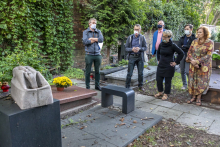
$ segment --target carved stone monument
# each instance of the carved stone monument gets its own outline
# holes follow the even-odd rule
[[[25,109],[37,107],[45,105],[52,104],[53,100],[51,88],[49,84],[46,80],[41,74],[41,73],[37,71],[33,68],[29,66],[18,66],[13,69],[13,77],[11,81],[11,95],[21,109]]]

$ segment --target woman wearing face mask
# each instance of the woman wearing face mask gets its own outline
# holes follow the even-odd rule
[[[188,77],[189,69],[189,63],[186,62],[187,53],[191,44],[194,39],[196,39],[195,34],[192,33],[193,27],[194,26],[190,24],[186,24],[188,25],[185,25],[184,30],[185,35],[181,37],[178,43],[178,46],[184,51],[184,55],[185,55],[183,59],[182,59],[180,63],[181,73],[183,85],[182,89],[186,89],[187,87],[187,83],[186,74]]]
[[[175,44],[171,41],[172,33],[170,30],[163,31],[162,42],[159,46],[157,54],[158,62],[159,63],[157,69],[156,77],[157,83],[158,93],[154,96],[157,97],[162,96],[163,94],[162,100],[166,100],[168,98],[168,94],[170,94],[171,88],[171,84],[172,78],[174,75],[175,69],[175,65],[179,64],[182,59],[184,55],[184,52]],[[164,95],[163,93],[163,79],[165,79],[165,88]],[[174,62],[174,53],[177,52],[178,54],[177,58],[176,58]]]
[[[192,99],[186,103],[191,103],[196,100],[196,105],[200,106],[201,104],[201,95],[207,93],[209,87],[210,77],[212,70],[212,53],[214,49],[214,45],[213,41],[210,40],[211,34],[208,29],[208,28],[203,26],[199,28],[198,27],[196,35],[198,39],[194,40],[191,45],[188,52],[187,57],[190,61],[189,75],[188,86],[189,93],[192,95]]]

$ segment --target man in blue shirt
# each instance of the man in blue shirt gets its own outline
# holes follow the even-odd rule
[[[144,51],[148,50],[147,49],[147,45],[146,40],[144,36],[140,34],[141,32],[141,25],[137,24],[134,27],[134,34],[130,35],[127,39],[125,47],[127,52],[128,52],[128,60],[129,58],[128,71],[126,80],[126,84],[125,86],[126,88],[130,88],[131,76],[132,78],[134,66],[137,65],[138,73],[138,86],[140,90],[144,90],[143,87],[143,72],[145,59],[144,58]]]

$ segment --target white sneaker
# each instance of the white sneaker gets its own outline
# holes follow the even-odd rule
[[[187,88],[183,86],[181,89],[184,90]]]

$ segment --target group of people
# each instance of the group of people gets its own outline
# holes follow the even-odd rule
[[[214,43],[209,39],[211,35],[207,27],[199,27],[196,32],[196,35],[192,33],[193,29],[193,25],[189,24],[185,25],[184,30],[185,35],[181,37],[177,45],[172,42],[172,31],[164,29],[164,21],[159,21],[157,26],[158,30],[154,32],[153,39],[152,50],[152,55],[155,56],[158,63],[156,77],[158,92],[154,97],[158,97],[162,96],[162,100],[167,100],[169,95],[171,91],[171,87],[172,79],[174,75],[175,71],[175,66],[180,64],[181,73],[183,85],[182,89],[187,89],[192,96],[191,100],[187,101],[187,103],[191,103],[196,100],[196,105],[201,106],[201,95],[206,93],[209,87],[210,76],[212,69],[212,53],[214,49]],[[86,88],[90,90],[90,77],[91,67],[94,62],[95,69],[95,89],[101,90],[99,83],[100,78],[99,69],[101,62],[102,57],[100,53],[101,49],[99,45],[104,40],[101,31],[96,28],[97,20],[93,18],[89,20],[89,28],[83,32],[83,43],[85,46],[85,50],[86,54],[85,58],[86,64]],[[147,49],[147,45],[145,37],[141,33],[141,25],[137,24],[134,27],[134,33],[128,37],[126,43],[125,47],[128,54],[128,69],[125,86],[126,88],[130,88],[131,79],[135,65],[137,65],[138,73],[138,86],[140,90],[144,90],[143,85],[143,73],[145,58],[145,52]],[[165,89],[162,87],[165,81]],[[187,76],[188,78],[188,84],[187,81]],[[175,53],[177,55],[175,58]]]

